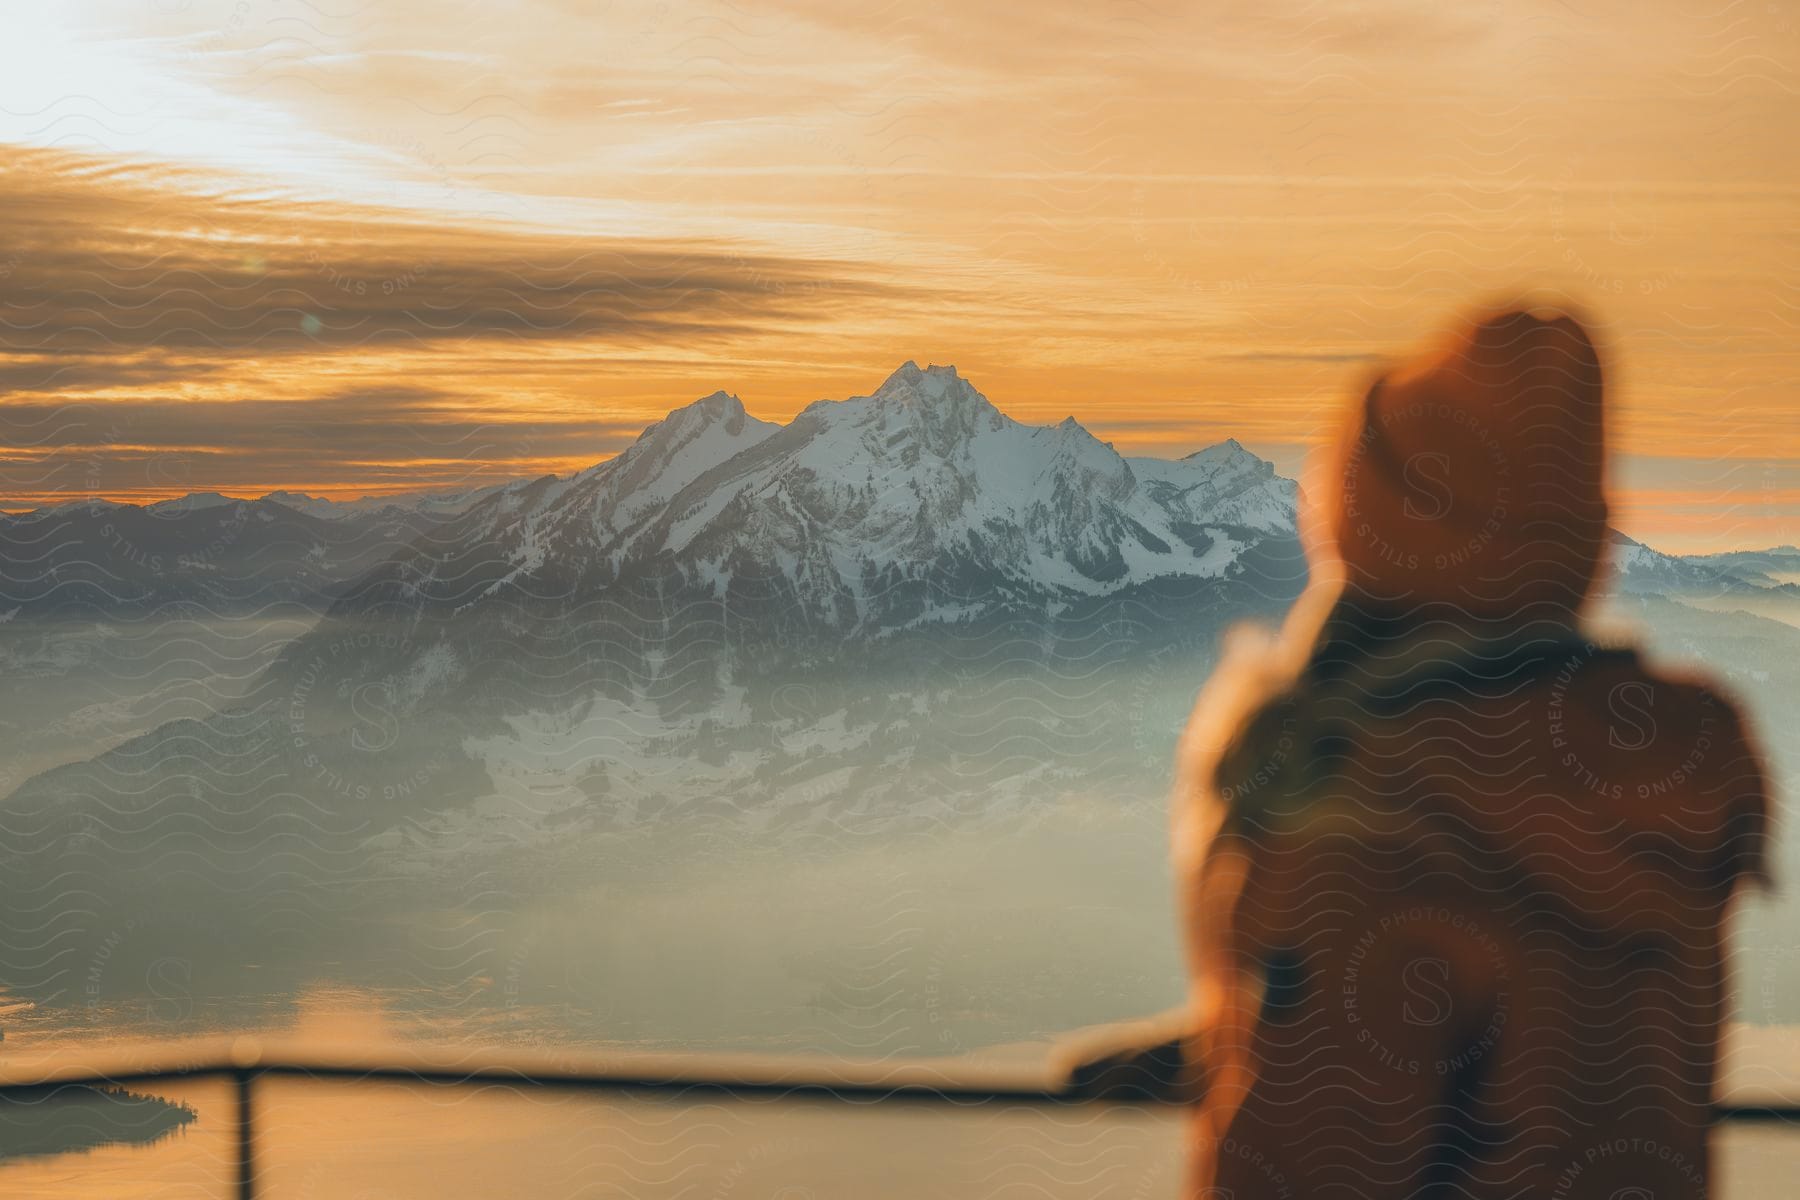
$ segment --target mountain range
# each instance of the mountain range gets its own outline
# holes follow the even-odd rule
[[[31,724],[35,710],[90,713],[41,696],[4,713],[17,730],[55,746],[89,740],[81,759],[26,772],[0,807],[0,977],[41,998],[68,997],[99,942],[126,927],[146,955],[204,943],[194,961],[315,961],[366,930],[372,888],[406,909],[442,908],[472,880],[511,894],[546,887],[631,831],[675,831],[690,851],[772,837],[792,848],[1025,818],[1056,797],[1097,796],[1124,805],[1154,802],[1166,787],[1176,733],[1230,622],[1277,618],[1304,584],[1295,483],[1232,439],[1175,460],[1121,455],[1073,420],[1037,427],[1008,418],[952,368],[907,363],[869,395],[812,404],[785,425],[759,420],[723,391],[671,412],[617,456],[581,472],[460,493],[338,503],[277,492],[251,501],[204,494],[140,508],[89,500],[0,519],[0,656],[49,680],[110,636],[109,687],[143,669],[161,691],[102,740],[78,730],[60,742]],[[1793,613],[1800,550],[1677,558],[1615,534],[1613,601],[1717,654],[1718,668],[1777,694],[1800,686],[1768,653],[1800,632],[1744,612]],[[199,661],[204,678],[163,678]]]
[[[424,492],[335,501],[279,490],[251,500],[202,492],[144,506],[89,499],[0,517],[0,614],[162,615],[184,603],[215,614],[287,601],[323,610],[355,583],[342,608],[376,603],[373,594],[461,607],[519,588],[572,600],[651,569],[671,569],[683,584],[725,585],[727,564],[760,579],[779,574],[811,616],[881,630],[895,619],[881,594],[925,580],[967,580],[993,602],[1005,595],[1092,596],[1167,577],[1218,578],[1254,572],[1258,550],[1288,559],[1295,530],[1297,486],[1232,438],[1178,459],[1122,456],[1070,418],[1055,426],[1026,426],[1004,415],[952,368],[906,363],[871,395],[813,404],[785,426],[751,417],[737,397],[721,391],[672,412],[621,454],[578,474],[451,492]],[[1794,547],[1690,557],[1667,556],[1616,533],[1615,584],[1621,589],[1795,596],[1800,554]],[[931,620],[976,610],[934,610]]]

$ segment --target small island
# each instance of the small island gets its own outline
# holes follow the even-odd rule
[[[194,1122],[198,1114],[189,1106],[119,1088],[81,1084],[52,1085],[0,1098],[0,1165],[21,1159],[89,1150],[108,1145],[149,1145]]]

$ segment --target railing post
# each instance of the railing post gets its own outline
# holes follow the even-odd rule
[[[239,1069],[233,1072],[237,1105],[237,1200],[255,1200],[255,1142],[253,1096],[253,1085],[258,1072],[247,1069]]]

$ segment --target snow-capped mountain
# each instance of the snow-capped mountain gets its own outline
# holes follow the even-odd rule
[[[1297,493],[1293,481],[1275,475],[1273,464],[1249,452],[1234,437],[1176,460],[1136,457],[1128,460],[1143,487],[1160,505],[1193,521],[1232,524],[1273,534],[1290,534],[1295,530]]]
[[[1292,486],[1224,452],[1168,463],[1127,460],[1070,418],[1055,426],[1025,426],[1000,412],[951,366],[920,368],[908,361],[871,395],[813,404],[788,425],[695,479],[634,537],[631,552],[671,555],[715,576],[739,555],[777,567],[788,579],[849,598],[860,614],[869,610],[869,589],[889,584],[896,574],[981,571],[1013,583],[1093,595],[1164,576],[1217,576],[1230,569],[1241,546],[1226,529],[1241,513],[1219,511],[1234,501],[1263,517],[1284,512],[1292,529]]]
[[[1164,578],[1221,578],[1243,570],[1245,549],[1271,541],[1291,553],[1296,486],[1232,440],[1178,460],[1126,458],[1071,419],[1052,426],[1028,426],[1002,413],[953,368],[907,362],[870,395],[814,403],[783,427],[748,416],[738,398],[721,392],[674,411],[618,457],[566,480],[541,480],[493,495],[346,598],[342,611],[397,602],[455,608],[528,596],[576,603],[653,574],[661,586],[721,596],[741,576],[829,623],[877,629],[920,619],[922,587],[959,598],[932,609],[951,617],[1034,594],[1047,601],[1104,595]]]
[[[1729,611],[1743,611],[1800,626],[1800,554],[1791,548],[1730,552],[1705,556],[1678,556],[1659,552],[1615,530],[1612,535],[1610,590],[1617,598],[1652,596],[1677,598],[1687,604]]]
[[[586,560],[612,552],[698,478],[781,428],[749,416],[738,397],[719,391],[675,411],[651,426],[622,454],[566,479],[543,479],[511,485],[472,510],[461,524],[446,531],[442,542],[494,540],[505,544],[506,572],[485,586],[490,593],[554,560],[558,571],[580,573]]]

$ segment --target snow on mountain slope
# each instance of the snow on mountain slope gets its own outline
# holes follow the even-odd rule
[[[541,481],[532,492],[499,496],[470,515],[496,532],[510,526],[508,557],[520,568],[555,557],[565,561],[603,558],[620,538],[638,531],[695,479],[767,438],[781,426],[749,416],[738,398],[720,391],[673,411],[648,427],[623,453],[566,479]]]
[[[569,477],[520,482],[490,495],[345,593],[336,615],[458,614],[489,606],[530,608],[535,619],[623,605],[648,617],[659,605],[735,600],[782,610],[787,621],[819,628],[889,630],[1016,612],[1050,612],[1081,597],[1105,597],[1154,580],[1209,581],[1266,574],[1264,593],[1284,592],[1298,579],[1293,484],[1234,441],[1177,460],[1127,459],[1073,420],[1037,427],[1005,416],[952,367],[907,362],[871,394],[815,402],[784,426],[751,417],[737,397],[719,391],[668,414],[616,457]]]
[[[790,424],[691,484],[670,502],[662,519],[637,542],[639,550],[663,553],[719,571],[734,556],[776,565],[792,580],[810,580],[860,596],[884,574],[965,568],[1028,583],[1091,594],[1166,575],[1219,575],[1232,564],[1231,539],[1218,526],[1245,524],[1275,532],[1282,504],[1271,467],[1241,449],[1223,458],[1208,451],[1183,461],[1127,460],[1071,418],[1055,426],[1028,426],[1004,415],[950,366],[919,367],[908,361],[871,395],[816,402]]]
[[[591,506],[595,538],[602,543],[630,531],[645,517],[658,512],[700,476],[767,439],[782,427],[748,415],[740,399],[721,390],[675,411],[651,427],[621,455],[584,473],[576,479],[592,478],[599,486],[591,492],[578,486],[571,489],[570,506]]]
[[[486,497],[390,574],[406,593],[463,612],[469,605],[529,596],[535,605],[587,603],[624,579],[648,577],[715,597],[753,577],[755,591],[834,624],[912,625],[929,613],[967,615],[994,602],[1104,594],[1161,577],[1216,578],[1231,573],[1246,548],[1272,538],[1292,544],[1294,485],[1233,441],[1176,461],[1125,458],[1071,419],[1049,427],[1023,424],[1003,414],[953,368],[907,362],[870,395],[814,402],[785,427],[751,417],[737,397],[720,391],[668,414],[618,456],[573,476],[514,485]]]
[[[1234,437],[1177,460],[1135,457],[1126,460],[1154,498],[1162,505],[1192,520],[1237,524],[1271,533],[1290,533],[1296,528],[1297,487],[1294,481],[1275,475],[1273,464],[1249,452]]]
[[[1610,565],[1612,587],[1621,592],[1671,594],[1749,592],[1754,586],[1723,569],[1701,560],[1669,555],[1653,549],[1614,529],[1611,534]]]
[[[719,391],[653,422],[623,453],[572,476],[520,480],[491,490],[459,517],[396,557],[338,605],[342,613],[398,601],[408,607],[427,597],[458,610],[489,598],[509,596],[509,586],[529,582],[531,595],[573,598],[574,590],[596,583],[596,569],[617,567],[616,543],[663,509],[669,498],[701,474],[769,435],[779,426],[749,417],[738,398]]]

